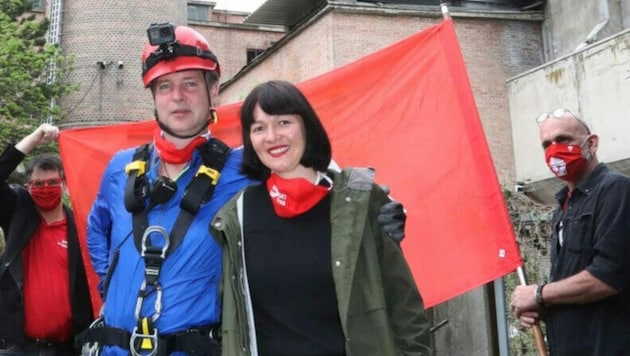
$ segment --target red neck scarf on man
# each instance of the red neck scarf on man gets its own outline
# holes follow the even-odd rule
[[[271,172],[271,176],[267,179],[266,184],[274,209],[277,215],[283,218],[291,218],[302,214],[308,211],[324,198],[332,187],[332,184],[328,187],[317,185],[303,178],[285,179]]]
[[[196,148],[205,143],[207,139],[201,136],[196,137],[186,146],[182,148],[178,148],[172,143],[163,138],[160,128],[156,128],[153,136],[156,149],[161,159],[165,162],[171,164],[182,164],[190,161],[193,153]]]

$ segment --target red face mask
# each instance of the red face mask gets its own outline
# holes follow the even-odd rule
[[[35,204],[40,210],[44,211],[48,211],[52,210],[58,206],[61,201],[62,193],[62,188],[61,184],[56,186],[29,187],[30,194]]]
[[[208,141],[203,136],[198,136],[191,141],[188,145],[182,148],[178,148],[170,142],[164,139],[159,128],[154,131],[154,138],[155,146],[161,159],[166,162],[172,164],[180,164],[188,162],[191,160],[194,150],[200,145]]]
[[[266,182],[267,187],[273,204],[274,209],[277,215],[284,218],[291,218],[303,214],[314,206],[319,202],[328,194],[329,188],[320,185],[316,185],[303,178],[286,179],[278,176],[273,172]]]
[[[566,181],[573,182],[578,180],[586,167],[588,160],[583,156],[579,145],[558,143],[553,143],[545,149],[545,156],[546,162],[551,171],[559,178]]]

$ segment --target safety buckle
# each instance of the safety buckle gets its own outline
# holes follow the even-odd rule
[[[210,178],[211,182],[212,185],[216,185],[218,181],[220,176],[220,172],[207,166],[202,164],[199,168],[195,176],[195,177],[201,175],[205,175]]]
[[[152,225],[146,229],[142,237],[140,254],[145,262],[145,279],[148,284],[152,285],[156,283],[158,279],[162,263],[166,257],[170,244],[170,239],[167,231],[161,226]],[[156,247],[152,246],[150,236],[153,233],[161,234],[164,240],[164,245],[161,247]]]
[[[158,330],[153,325],[154,322],[145,317],[138,321],[138,326],[134,327],[133,331],[130,337],[130,351],[133,356],[153,356],[158,354]]]
[[[87,342],[82,345],[81,350],[81,355],[88,356],[99,356],[101,352],[102,348],[99,342]],[[104,320],[102,312],[102,308],[98,318],[96,319],[89,325],[88,329],[101,328],[105,326]]]
[[[125,168],[125,172],[128,176],[133,171],[137,171],[137,176],[139,176],[143,175],[146,171],[146,161],[138,160],[126,164]]]

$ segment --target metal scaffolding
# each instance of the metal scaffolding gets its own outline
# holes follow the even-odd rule
[[[49,28],[47,42],[51,44],[60,44],[61,30],[62,14],[63,0],[50,0],[50,26]],[[57,69],[55,60],[52,60],[49,65],[48,77],[47,78],[47,83],[50,84],[54,83],[56,79],[56,71]]]

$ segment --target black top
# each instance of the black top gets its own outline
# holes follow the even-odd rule
[[[331,251],[330,196],[326,197],[308,212],[290,219],[279,218],[275,213],[264,182],[247,190],[244,196],[244,246],[248,281],[252,299],[259,355],[284,355],[299,356],[303,355],[338,356],[345,355],[344,338],[339,317],[334,283],[332,274]]]
[[[550,252],[551,256],[551,281],[561,280],[585,270],[617,290],[618,294],[593,303],[565,305],[552,305],[546,312],[546,323],[550,353],[554,355],[630,355],[630,178],[609,170],[600,163],[588,177],[573,190],[568,201],[566,213],[559,207],[554,213],[552,222],[553,232]],[[568,196],[568,190],[566,187],[555,196],[561,205]],[[564,238],[562,246],[558,243],[560,232]]]

